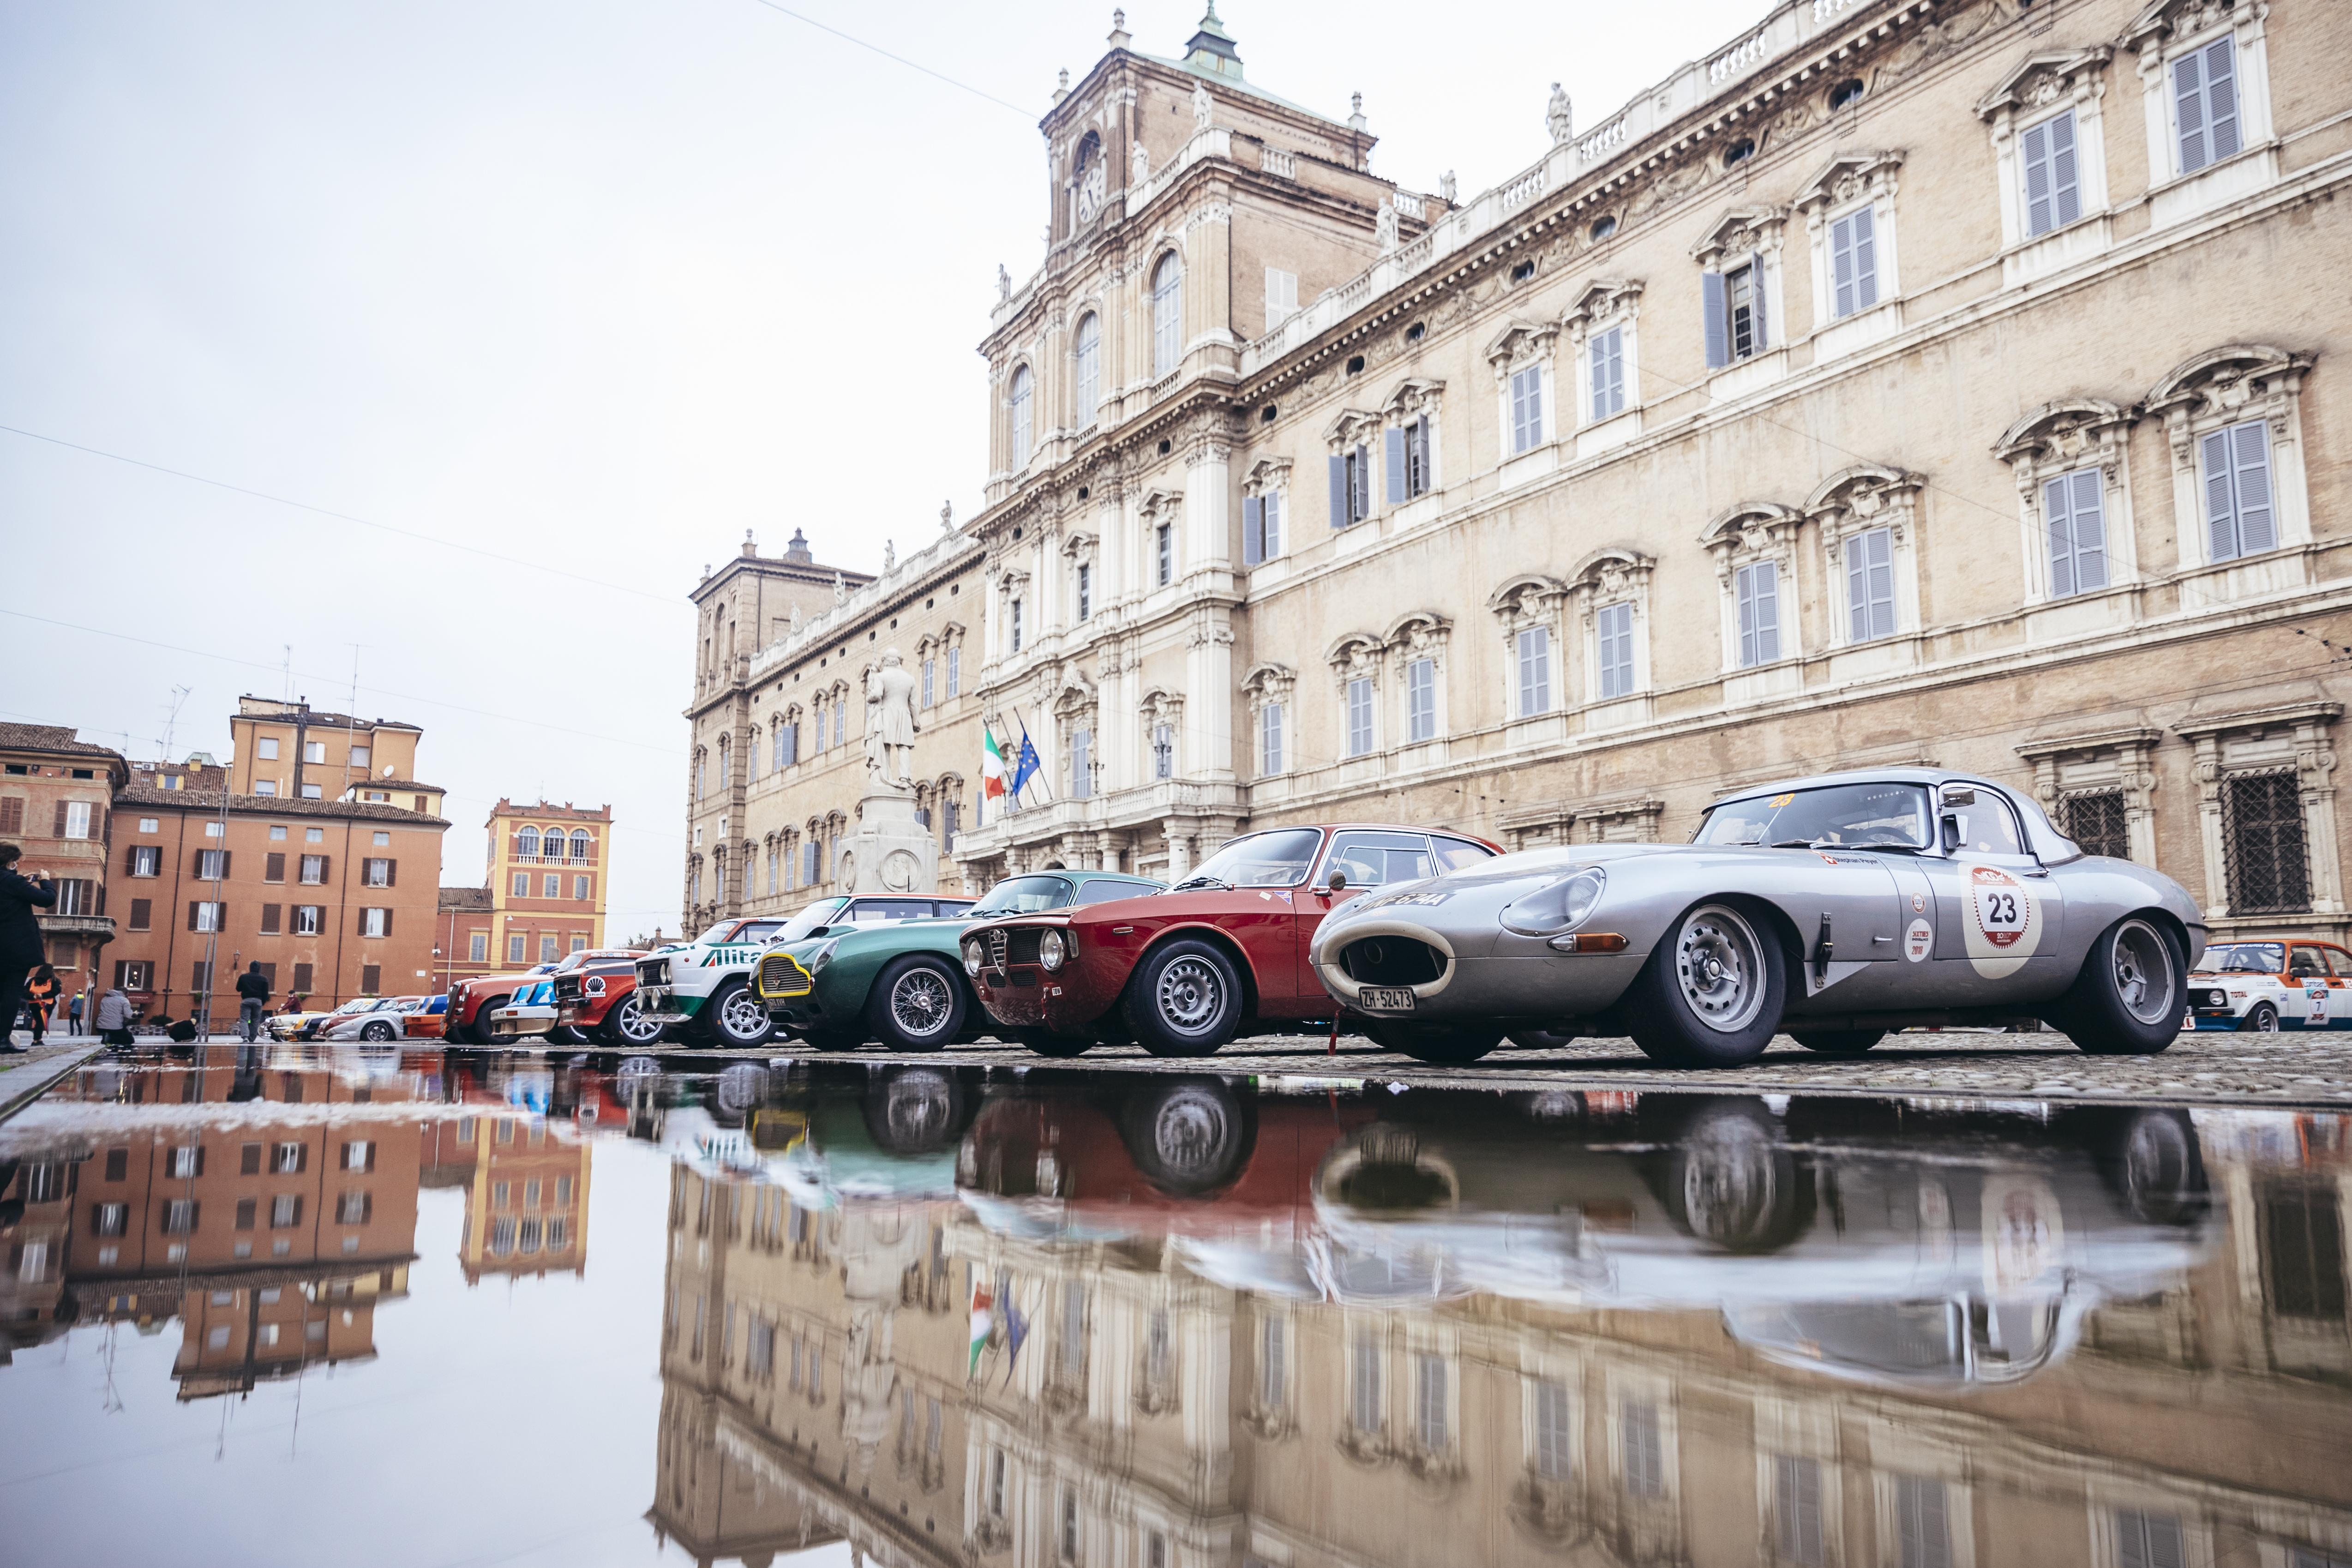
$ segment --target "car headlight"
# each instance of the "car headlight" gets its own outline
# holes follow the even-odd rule
[[[1049,973],[1055,972],[1075,956],[1075,936],[1059,929],[1048,929],[1040,936],[1039,959],[1042,967]]]
[[[807,968],[812,975],[819,972],[828,964],[838,938],[823,943],[814,951],[807,964]]]
[[[961,944],[963,963],[968,974],[976,977],[985,965],[985,953],[982,943],[976,940],[970,940]]]
[[[1530,936],[1546,936],[1573,929],[1591,914],[1605,889],[1606,874],[1600,867],[1588,867],[1507,905],[1500,913],[1501,923],[1515,933]]]

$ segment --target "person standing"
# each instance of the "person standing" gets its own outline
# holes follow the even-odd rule
[[[239,998],[240,1026],[243,1041],[248,1045],[255,1042],[271,990],[268,979],[262,975],[259,961],[252,961],[246,973],[238,977],[236,989]]]
[[[95,1011],[94,1023],[102,1039],[110,1046],[129,1047],[134,1043],[131,1031],[132,1008],[127,994],[118,986],[110,986],[99,999]]]
[[[87,987],[81,991],[78,991],[71,996],[68,1006],[69,1033],[77,1037],[82,1033]]]
[[[29,1005],[33,1034],[32,1044],[36,1048],[45,1044],[46,1033],[59,987],[56,971],[47,962],[42,962],[35,967],[25,989]]]
[[[12,1037],[16,1012],[24,997],[28,971],[43,962],[42,938],[34,910],[54,906],[58,897],[54,883],[45,877],[31,879],[16,870],[22,850],[15,844],[0,844],[0,1051],[18,1053]]]

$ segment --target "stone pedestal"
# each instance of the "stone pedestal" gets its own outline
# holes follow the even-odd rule
[[[841,841],[836,876],[839,885],[852,893],[893,893],[924,895],[936,893],[939,847],[929,828],[918,820],[912,791],[873,785],[860,800],[858,828]]]

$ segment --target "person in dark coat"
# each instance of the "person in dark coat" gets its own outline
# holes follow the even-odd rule
[[[239,1000],[241,1033],[245,1043],[251,1044],[255,1042],[270,993],[270,986],[257,960],[249,963],[247,972],[237,978],[236,988]]]
[[[0,843],[0,1051],[19,1052],[11,1037],[31,971],[45,961],[43,941],[34,910],[54,906],[58,896],[54,882],[45,877],[31,879],[16,870],[21,853],[19,846]]]

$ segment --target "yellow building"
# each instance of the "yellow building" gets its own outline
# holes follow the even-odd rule
[[[445,888],[440,892],[438,966],[445,990],[450,977],[477,973],[516,972],[604,944],[607,901],[605,848],[612,820],[610,805],[591,808],[541,802],[520,805],[501,797],[486,822],[488,842],[486,885],[479,889]]]

